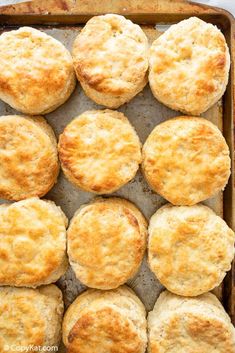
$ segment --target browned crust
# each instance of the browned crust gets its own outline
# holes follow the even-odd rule
[[[86,205],[83,205],[75,214],[70,224],[68,231],[68,252],[71,265],[80,281],[90,287],[102,289],[111,289],[116,288],[124,283],[136,273],[141,263],[146,248],[147,232],[147,223],[141,212],[137,209],[135,205],[126,200],[119,198],[99,198]],[[103,253],[103,246],[105,246],[105,253]],[[102,228],[103,221],[105,225]]]
[[[98,194],[111,193],[118,189],[129,181],[134,177],[141,162],[141,145],[138,136],[126,117],[121,112],[106,110],[89,111],[85,112],[71,122],[60,136],[58,147],[62,170],[69,181],[84,190]],[[90,138],[91,133],[93,141],[89,143],[85,142]],[[106,137],[103,136],[102,131],[106,132]],[[89,125],[92,130],[92,134],[88,129]],[[93,166],[95,160],[95,169]],[[120,172],[126,166],[127,168]]]
[[[43,284],[48,284],[54,282],[65,273],[68,265],[66,253],[66,224],[67,220],[62,212],[52,201],[42,200],[36,198],[32,198],[11,204],[2,204],[0,207],[0,215],[1,221],[0,225],[1,239],[0,260],[1,264],[0,283],[1,286],[11,285],[21,287],[36,287]]]
[[[89,289],[82,294],[78,296],[68,309],[64,317],[63,326],[63,340],[66,347],[70,353],[92,353],[96,351],[123,353],[145,353],[147,337],[146,336],[146,326],[145,311],[143,305],[135,294],[126,286],[122,286],[114,290],[107,291],[93,290]]]
[[[128,101],[143,89],[147,81],[146,75],[148,67],[148,41],[143,31],[139,26],[122,16],[114,14],[108,14],[103,16],[96,16],[91,18],[83,28],[74,41],[72,53],[74,63],[74,67],[78,78],[87,95],[96,102],[110,108],[115,108]]]
[[[4,199],[19,201],[27,198],[36,196],[41,197],[45,195],[53,186],[56,182],[59,171],[59,165],[57,153],[56,139],[52,129],[42,117],[35,117],[15,116],[14,115],[1,117],[0,122],[0,144],[1,148],[0,157],[0,196]]]
[[[14,345],[19,347],[23,345],[28,346],[42,346],[40,347],[59,345],[61,334],[61,324],[63,312],[63,303],[61,291],[54,285],[50,285],[35,289],[7,287],[0,288],[0,336],[0,348],[1,352],[6,351],[6,346],[10,347]],[[11,351],[17,352],[12,347]]]
[[[140,340],[137,334],[133,329],[130,322],[121,317],[121,315],[110,308],[107,307],[95,312],[89,312],[80,318],[70,332],[68,338],[69,344],[67,348],[69,353],[83,353],[94,352],[102,339],[111,339],[115,351],[119,353],[135,353],[139,352]],[[109,343],[107,343],[106,349],[109,349]]]
[[[17,30],[2,33],[0,37],[0,49],[2,53],[0,63],[0,68],[4,68],[0,72],[0,98],[14,108],[26,114],[35,115],[49,113],[61,105],[68,99],[75,87],[76,79],[71,56],[67,49],[58,41],[45,33],[30,27],[22,27]],[[40,56],[37,55],[40,49]]]
[[[168,120],[156,126],[147,139],[143,147],[143,157],[142,170],[148,182],[152,189],[161,195],[174,205],[193,205],[210,197],[224,188],[227,183],[230,173],[230,160],[228,147],[224,138],[216,126],[204,118],[200,118],[187,116],[179,116]],[[210,158],[208,165],[208,159],[204,162],[203,157],[206,157],[207,153]],[[185,129],[185,135],[180,134]]]

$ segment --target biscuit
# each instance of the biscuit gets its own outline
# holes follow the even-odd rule
[[[218,128],[206,119],[194,117],[181,116],[176,118],[166,121],[156,126],[147,139],[143,147],[143,160],[142,169],[150,187],[174,205],[192,205],[209,198],[225,188],[230,175],[230,164],[229,149],[224,138]]]
[[[53,186],[57,179],[59,171],[59,165],[57,153],[57,142],[53,130],[42,117],[30,117],[12,115],[0,117],[0,197],[4,199],[13,200],[17,201],[35,196],[44,196]]]
[[[98,194],[108,193],[112,193],[131,180],[135,175],[142,160],[141,153],[141,145],[138,136],[126,117],[120,112],[108,110],[93,110],[85,112],[71,122],[60,136],[59,141],[59,155],[63,171],[68,180],[77,186],[84,190]]]
[[[214,25],[205,22],[195,17],[193,17],[171,26],[167,31],[154,41],[150,49],[149,69],[149,82],[153,95],[161,102],[173,109],[191,115],[199,115],[207,110],[217,102],[221,98],[225,91],[228,82],[230,63],[230,57],[228,47],[224,37],[220,30]]]
[[[0,285],[33,287],[54,282],[62,276],[66,271],[68,262],[66,255],[66,230],[67,220],[60,208],[56,206],[54,202],[46,200],[41,200],[36,198],[29,199],[10,204],[0,204]]]
[[[21,27],[20,29],[2,33],[0,37],[0,99],[1,99],[15,109],[24,113],[32,115],[45,114],[54,110],[65,102],[69,98],[75,87],[76,79],[71,56],[67,49],[58,41],[45,33],[30,27]]]
[[[148,258],[150,267],[162,284],[170,291],[176,294],[184,296],[196,296],[209,291],[220,285],[226,274],[231,268],[231,263],[234,256],[234,250],[235,234],[227,225],[224,220],[219,217],[209,208],[201,204],[192,206],[173,206],[169,204],[160,208],[151,218],[149,228],[149,233]]]
[[[191,353],[197,352],[210,353],[234,353],[235,349],[235,330],[228,315],[227,315],[219,301],[213,294],[209,293],[204,294],[198,297],[192,298],[181,297],[166,291],[161,294],[156,303],[152,312],[150,312],[148,318],[149,342],[148,353],[180,353],[184,352]]]
[[[66,347],[69,352],[78,353],[92,353],[97,352],[114,353],[144,353],[146,348],[147,339],[146,334],[146,317],[144,306],[135,294],[127,286],[122,286],[115,290],[106,291],[94,290],[89,290],[80,295],[72,304],[66,312],[63,323],[63,340]]]
[[[72,53],[75,71],[78,79],[87,96],[97,103],[110,108],[117,108],[121,105],[129,101],[143,89],[147,82],[148,58],[148,40],[141,28],[137,25],[126,19],[122,16],[114,14],[109,14],[102,16],[96,16],[90,19],[75,40]]]
[[[6,287],[0,288],[0,352],[7,352],[18,353],[20,348],[32,347],[36,348],[37,347],[46,348],[59,345],[61,337],[61,327],[63,311],[63,303],[61,291],[54,285],[48,285],[37,289]]]
[[[110,289],[115,288],[124,283],[136,273],[141,263],[146,248],[147,228],[147,223],[144,217],[134,204],[124,199],[118,198],[99,198],[88,204],[81,206],[75,214],[68,229],[68,249],[69,261],[77,277],[81,282],[90,287],[100,289]]]

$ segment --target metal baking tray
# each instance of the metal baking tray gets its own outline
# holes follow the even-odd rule
[[[97,4],[97,10],[93,12],[94,6],[90,6],[90,11],[86,10],[88,5],[81,1],[81,6],[68,7],[71,1],[48,1],[48,7],[43,0],[41,6],[29,4],[0,8],[0,32],[26,25],[30,25],[44,31],[60,41],[70,50],[74,39],[85,22],[94,15],[112,12],[123,14],[134,22],[140,24],[151,42],[170,25],[184,19],[195,15],[218,26],[225,35],[231,53],[232,61],[229,83],[224,97],[208,111],[202,115],[217,125],[222,131],[229,146],[232,162],[232,174],[224,192],[204,202],[209,206],[219,215],[223,217],[229,226],[234,229],[234,209],[233,205],[234,197],[233,187],[234,183],[234,158],[233,135],[234,101],[234,45],[232,39],[234,35],[234,18],[224,10],[189,4],[178,0],[176,5],[161,1],[151,1],[151,6],[136,7],[136,3],[140,2],[126,1],[127,7],[119,6],[124,1],[117,1],[111,12],[109,3]],[[117,109],[126,115],[135,128],[143,144],[154,127],[162,121],[181,114],[170,109],[157,101],[153,96],[148,85],[144,90],[128,103]],[[149,188],[140,171],[139,171],[134,180],[113,194],[125,198],[135,203],[148,219],[166,201]],[[72,119],[88,109],[104,109],[85,96],[79,84],[77,84],[75,91],[66,103],[52,113],[46,115],[46,118],[58,136]],[[94,198],[93,194],[79,190],[66,180],[61,171],[57,184],[46,196],[60,206],[70,220],[79,206]],[[133,288],[145,305],[147,310],[151,310],[159,294],[163,288],[148,268],[145,258],[137,275],[127,283]],[[216,294],[223,303],[235,324],[235,298],[234,263],[232,269],[220,287],[215,290]],[[75,278],[74,274],[70,268],[65,275],[58,281],[58,285],[62,289],[66,308],[85,287]],[[0,101],[0,115],[16,113],[13,109]],[[64,352],[62,347],[59,352]],[[157,3],[158,7],[152,7]]]

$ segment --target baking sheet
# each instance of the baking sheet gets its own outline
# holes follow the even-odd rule
[[[181,114],[170,109],[158,102],[153,96],[148,85],[144,90],[128,103],[117,109],[126,115],[135,128],[139,136],[142,143],[144,143],[147,137],[156,125],[170,118]],[[140,171],[133,180],[112,195],[123,197],[130,200],[138,206],[148,220],[156,210],[166,202],[162,197],[155,193],[149,188]],[[85,96],[79,84],[77,84],[75,91],[67,102],[55,111],[47,115],[46,118],[54,130],[57,137],[71,120],[87,110],[94,109],[104,109]],[[61,207],[69,219],[71,219],[76,210],[83,204],[91,200],[96,195],[78,189],[65,179],[62,172],[61,172],[57,183],[45,198],[52,200]],[[147,311],[151,310],[156,300],[163,288],[155,277],[148,268],[145,258],[137,275],[132,279],[128,283],[135,291],[145,305]],[[58,284],[64,293],[65,308],[86,288],[75,277],[73,272],[70,268],[65,275],[59,280]],[[58,28],[39,28],[59,40],[70,50],[73,42],[76,36],[80,31],[80,27],[62,27]],[[205,117],[222,129],[222,103],[220,101],[203,115]],[[206,201],[205,204],[211,207],[218,215],[222,216],[223,205],[221,192],[213,198]],[[21,114],[2,102],[0,102],[0,115],[17,114]],[[150,42],[159,35],[153,26],[142,26],[149,38]],[[218,297],[221,297],[221,288],[216,290]]]

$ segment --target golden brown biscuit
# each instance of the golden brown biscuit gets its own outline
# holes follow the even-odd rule
[[[107,291],[91,290],[86,291],[75,300],[66,312],[63,323],[63,340],[68,352],[79,353],[92,353],[97,352],[114,353],[144,353],[147,341],[146,332],[146,325],[145,310],[143,305],[136,295],[126,285],[114,290]]]
[[[136,273],[141,263],[146,248],[147,228],[147,224],[145,218],[135,205],[126,200],[117,198],[99,198],[88,204],[82,206],[75,214],[70,224],[68,231],[68,251],[70,263],[78,279],[87,286],[100,289],[110,289],[115,288],[124,283]]]
[[[150,267],[160,281],[167,289],[176,294],[184,296],[196,296],[209,291],[220,285],[226,274],[231,268],[231,263],[234,256],[234,250],[235,234],[227,225],[223,219],[218,216],[209,208],[201,204],[192,206],[174,206],[167,204],[159,209],[151,218],[149,228],[149,243],[148,247],[149,263]]]
[[[53,186],[57,179],[59,171],[59,166],[57,152],[57,142],[53,130],[42,117],[29,117],[12,115],[10,116],[4,116],[0,117],[0,197],[4,199],[13,200],[20,200],[34,196],[44,196]]]
[[[153,353],[211,353],[235,353],[235,330],[228,315],[227,315],[219,301],[213,294],[209,293],[204,294],[198,297],[192,298],[181,297],[165,291],[159,297],[152,312],[150,312],[148,317],[149,339],[148,353]]]
[[[223,95],[227,86],[230,63],[229,51],[224,37],[220,30],[214,25],[205,22],[195,17],[193,17],[171,26],[167,31],[154,41],[150,49],[150,61],[149,82],[153,95],[161,102],[173,109],[192,115],[198,115],[204,112],[217,102]]]
[[[126,19],[122,16],[114,14],[109,14],[102,16],[96,16],[90,19],[75,40],[72,53],[76,74],[87,96],[97,103],[110,108],[117,108],[121,105],[127,102],[143,89],[147,82],[148,56],[148,43],[147,38],[141,28],[137,25]]]
[[[0,99],[7,103],[12,107],[26,114],[35,115],[48,113],[54,110],[61,105],[68,99],[75,87],[76,79],[70,54],[63,44],[47,34],[33,28],[27,27],[21,27],[20,29],[2,33],[0,37],[0,50],[1,54],[0,61]]]
[[[54,282],[65,273],[67,268],[66,245],[66,230],[67,220],[61,209],[54,204],[54,202],[46,200],[41,200],[37,198],[33,198],[10,204],[0,204],[0,285],[4,285],[33,287]]]
[[[135,175],[141,162],[141,145],[138,136],[126,117],[120,112],[108,110],[94,110],[85,112],[71,122],[60,136],[59,141],[59,155],[62,168],[68,179],[77,186],[84,190],[96,193],[96,194],[111,193],[115,191],[132,179]]]
[[[7,352],[16,353],[20,351],[19,349],[34,348],[41,346],[41,349],[55,346],[58,347],[61,337],[61,326],[63,311],[63,303],[61,291],[54,285],[48,285],[37,289],[6,287],[0,289],[0,352]]]
[[[142,169],[147,180],[152,189],[158,193],[174,205],[192,205],[209,198],[225,188],[230,175],[230,164],[229,149],[223,136],[216,126],[206,119],[194,117],[181,116],[176,118],[166,121],[156,126],[147,139],[143,147],[143,160]]]

